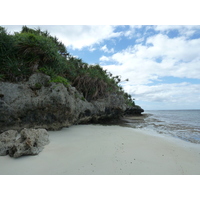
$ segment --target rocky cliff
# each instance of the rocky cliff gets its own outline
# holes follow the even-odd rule
[[[113,94],[108,95],[106,98],[89,102],[85,100],[82,94],[77,91],[74,87],[70,86],[66,87],[61,83],[50,83],[50,77],[41,73],[36,73],[31,76],[27,82],[12,83],[6,82],[0,82],[0,132],[6,131],[11,129],[20,130],[23,128],[44,128],[48,130],[55,130],[75,124],[92,122],[96,122],[99,120],[106,120],[110,118],[118,118],[123,115],[128,108],[123,97],[119,95]],[[134,108],[138,114],[144,111],[139,108]]]

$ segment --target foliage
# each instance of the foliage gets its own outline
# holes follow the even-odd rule
[[[18,57],[20,56],[23,61],[26,65],[26,66],[30,68],[31,71],[35,71],[39,68],[44,67],[42,66],[47,66],[54,69],[57,73],[62,73],[62,68],[64,67],[65,63],[64,64],[64,59],[59,53],[59,49],[58,47],[50,38],[38,35],[33,35],[35,34],[27,32],[29,33],[24,33],[16,34],[16,36],[15,34]]]
[[[41,89],[42,85],[43,84],[37,83],[36,83],[34,88],[37,89]]]
[[[0,27],[0,63],[1,75],[1,79],[3,78],[5,81],[8,77],[9,81],[10,79],[12,80],[16,75],[20,73],[20,70],[18,66],[19,65],[16,57],[14,54],[14,39],[12,35],[7,34],[7,33],[5,29],[6,28]]]
[[[126,104],[130,106],[136,106],[134,100],[135,99],[132,99],[131,95],[130,95],[127,93],[123,92],[124,98],[126,100]]]
[[[5,75],[5,80],[10,81],[19,81],[27,78],[34,72],[46,66],[52,70],[56,74],[62,74],[64,69],[66,65],[66,57],[67,53],[66,49],[62,43],[57,40],[59,39],[49,36],[47,32],[42,32],[39,30],[35,30],[24,27],[20,33],[16,33],[13,35],[9,35],[3,27],[0,27],[0,61],[1,73]]]
[[[39,28],[35,30],[27,27],[28,26],[23,26],[22,29],[21,33],[29,33],[34,35],[41,36],[47,38],[53,42],[56,46],[60,54],[66,57],[68,54],[69,56],[69,54],[66,49],[65,45],[61,42],[60,42],[56,36],[54,37],[52,37],[48,31],[41,31],[41,29]]]
[[[36,29],[31,29],[26,26],[23,26],[21,32],[18,32],[12,35],[7,33],[3,27],[0,27],[0,81],[9,81],[14,82],[27,80],[30,75],[39,71],[48,75],[51,77],[51,82],[62,83],[66,86],[70,84],[83,94],[83,99],[89,101],[104,98],[110,93],[116,93],[120,95],[123,95],[125,100],[128,105],[134,106],[135,104],[130,95],[124,92],[121,86],[117,85],[121,82],[120,76],[114,76],[110,73],[102,69],[98,64],[94,65],[89,65],[81,60],[83,59],[73,57],[68,53],[66,48],[63,43],[59,41],[57,37],[53,37],[46,31],[41,31],[40,28]]]
[[[51,82],[59,83],[63,83],[66,87],[70,84],[68,80],[67,79],[60,76],[57,76],[53,78],[52,77]]]

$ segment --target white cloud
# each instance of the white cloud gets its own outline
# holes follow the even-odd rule
[[[144,41],[145,39],[146,38],[143,37],[139,38],[134,42],[139,43],[140,43]]]
[[[145,45],[137,44],[112,55],[108,57],[104,56],[102,60],[112,62],[114,63],[111,65],[104,65],[103,68],[108,70],[114,75],[121,75],[123,79],[129,78],[129,82],[123,84],[124,89],[133,96],[137,100],[156,102],[170,102],[176,104],[182,105],[182,108],[190,108],[194,105],[199,108],[200,94],[200,84],[180,83],[162,84],[162,77],[171,76],[181,78],[193,78],[200,79],[200,39],[195,39],[189,40],[185,37],[169,38],[167,35],[160,34],[147,38]],[[161,84],[149,86],[149,84],[156,80]]]
[[[143,26],[141,25],[130,25],[128,30],[124,32],[124,36],[130,39],[139,35],[136,34],[136,30],[141,28]]]
[[[85,25],[42,25],[39,27],[43,30],[48,30],[52,36],[53,35],[54,35],[58,37],[66,46],[66,47],[70,47],[74,49],[81,49],[84,47],[89,47],[93,45],[94,44],[98,44],[105,40],[121,36],[123,34],[120,32],[115,32],[115,26],[107,25],[91,25],[93,26]],[[5,26],[8,30],[9,31],[20,31],[22,26]],[[38,26],[31,25],[27,27],[34,28],[38,28]]]
[[[100,56],[100,61],[109,61],[109,57],[103,56],[101,58]]]
[[[179,30],[183,29],[187,30],[196,29],[200,29],[200,26],[198,25],[158,25],[154,27],[156,28],[154,29],[161,31],[165,31],[175,29]]]
[[[111,48],[110,51],[107,47],[107,45],[103,45],[105,46],[101,47],[101,49],[99,49],[107,53],[114,53],[114,48]]]
[[[112,38],[120,36],[120,33],[115,33],[114,31],[114,27],[112,26],[64,26],[63,29],[63,31],[57,30],[57,36],[62,39],[62,41],[67,45],[65,46],[70,46],[73,48],[75,48],[80,49],[84,47],[93,45],[94,44],[98,44],[102,42],[103,40]]]
[[[185,37],[173,38],[172,39],[165,35],[159,34],[154,36],[147,39],[146,45],[136,44],[138,45],[128,47],[128,48],[120,52],[116,53],[111,56],[107,57],[104,56],[101,60],[108,61],[112,61],[118,63],[113,66],[105,65],[104,68],[106,68],[115,74],[118,73],[125,77],[131,79],[132,83],[139,84],[145,84],[149,83],[153,80],[157,80],[159,77],[168,76],[172,76],[182,78],[200,78],[200,53],[200,39],[187,40]]]
[[[154,26],[155,30],[163,32],[169,32],[171,30],[177,30],[181,36],[182,35],[183,35],[188,37],[192,35],[198,30],[200,30],[200,26],[198,25],[157,25],[159,26]]]
[[[97,49],[95,48],[91,46],[90,46],[88,50],[91,52],[95,51]]]
[[[146,85],[132,85],[134,86],[127,85],[125,86],[125,90],[129,92],[132,96],[138,100],[148,101],[157,102],[163,102],[174,103],[185,104],[187,103],[189,105],[194,103],[195,104],[199,104],[200,98],[200,84],[193,84],[184,82],[184,83],[164,84],[154,85],[150,86]]]
[[[190,61],[194,59],[199,56],[200,44],[200,39],[187,40],[185,37],[179,37],[170,39],[168,36],[160,34],[159,34],[152,37],[148,38],[146,44],[152,44],[153,46],[146,48],[146,52],[143,53],[147,53],[149,54],[145,56],[148,57],[156,57],[160,56],[169,58],[173,58],[177,60]]]

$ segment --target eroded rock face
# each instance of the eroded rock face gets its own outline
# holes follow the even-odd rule
[[[126,108],[124,100],[122,97],[113,94],[104,99],[91,102],[84,100],[83,95],[80,93],[72,86],[66,87],[60,83],[50,83],[50,77],[41,73],[36,73],[31,76],[27,82],[23,83],[16,83],[0,82],[0,93],[2,96],[0,99],[0,133],[7,130],[19,130],[23,128],[43,128],[49,130],[55,130],[75,124],[84,123],[94,120],[103,119],[101,118],[117,117],[123,113]]]
[[[24,155],[36,155],[40,153],[44,148],[45,145],[49,144],[49,136],[48,132],[44,129],[27,129],[25,128],[19,132],[12,130],[7,131],[0,134],[0,156],[4,156],[8,154],[9,155],[16,158],[21,156]]]
[[[138,107],[129,107],[131,108],[127,108],[124,113],[126,115],[141,115],[142,111],[143,113],[144,111],[142,108]]]
[[[41,73],[36,73],[31,76],[27,82],[23,83],[18,83],[0,82],[0,103],[0,133],[1,133],[7,130],[19,130],[23,128],[43,128],[49,130],[57,130],[74,124],[85,123],[92,121],[97,121],[100,119],[116,118],[123,114],[126,109],[126,105],[122,96],[114,94],[110,94],[107,98],[91,102],[84,100],[83,95],[76,90],[76,88],[70,86],[66,87],[60,83],[50,83],[50,77]]]

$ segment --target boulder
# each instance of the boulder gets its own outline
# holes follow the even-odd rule
[[[0,134],[0,155],[3,156],[8,154],[12,157],[16,157],[15,158],[19,157],[23,155],[36,155],[40,153],[44,148],[45,145],[49,144],[49,137],[48,132],[44,129],[25,129],[27,128],[23,129],[19,132],[12,130],[7,131]]]

